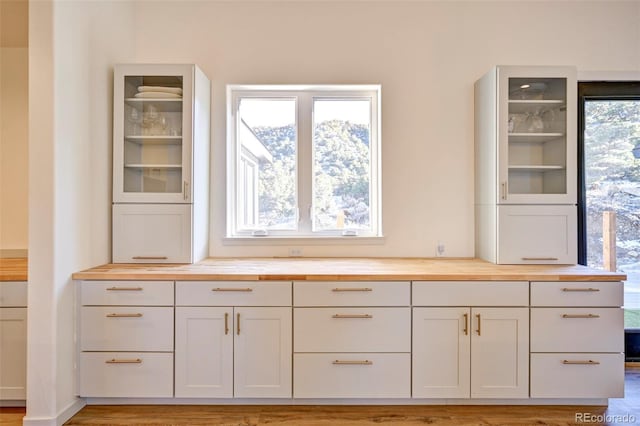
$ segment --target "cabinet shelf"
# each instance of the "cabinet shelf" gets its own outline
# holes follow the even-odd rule
[[[508,133],[510,143],[544,143],[553,140],[557,140],[564,137],[564,133],[529,133],[526,132],[522,133]]]
[[[182,111],[182,106],[183,98],[125,98],[125,104],[126,104],[141,111],[143,105],[154,105],[159,107],[162,112],[178,112]]]
[[[161,135],[155,136],[149,135],[135,136],[125,136],[125,140],[138,144],[143,145],[180,145],[182,142],[182,136],[171,136]]]
[[[566,168],[565,166],[551,165],[510,165],[508,167],[510,171],[538,172],[542,172],[558,170],[565,170]]]
[[[509,112],[514,114],[530,112],[535,108],[547,110],[557,108],[561,108],[565,106],[565,100],[557,100],[508,100],[509,108]]]
[[[174,170],[178,170],[182,169],[182,165],[178,164],[125,164],[124,167],[130,169],[141,169],[139,170],[148,169],[155,169]]]

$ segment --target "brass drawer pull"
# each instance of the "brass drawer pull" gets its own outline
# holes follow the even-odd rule
[[[240,313],[237,313],[237,335],[240,335]]]
[[[587,319],[594,318],[600,318],[600,315],[594,314],[564,314],[563,313],[562,318],[569,319],[579,319],[583,318]]]
[[[348,360],[334,360],[331,364],[338,365],[372,365],[373,363],[372,361],[368,360],[352,360],[354,361]]]
[[[601,290],[597,288],[562,288],[562,291],[565,292],[598,292]]]
[[[166,256],[133,256],[132,259],[137,260],[166,260],[169,258]]]
[[[110,364],[141,364],[142,360],[138,358],[136,359],[114,359],[106,360],[105,363]]]
[[[578,360],[576,361],[564,360],[561,362],[565,365],[599,365],[600,363],[601,362],[590,360]]]
[[[522,257],[521,259],[525,261],[558,261],[559,259],[555,257]]]
[[[464,321],[464,330],[463,328],[464,335],[468,335],[468,315],[466,312],[464,315],[463,313]]]
[[[352,318],[369,319],[374,317],[370,314],[336,314],[332,315],[332,318],[341,319]]]
[[[228,321],[229,315],[230,314],[226,313],[224,315],[225,320],[224,318],[225,326],[224,324],[225,330],[225,335],[228,335],[229,330]]]
[[[476,315],[478,323],[478,327],[476,331],[479,337],[480,335],[481,337],[481,315],[479,314]]]
[[[141,313],[135,313],[129,314],[125,313],[121,314],[115,313],[111,313],[106,315],[107,318],[138,318],[143,316],[143,314]]]
[[[251,292],[254,290],[251,288],[213,288],[212,291],[217,292]]]
[[[361,288],[334,288],[330,291],[335,292],[369,292],[374,290],[372,288],[364,287]]]
[[[105,290],[109,291],[141,291],[144,289],[141,287],[110,287]]]

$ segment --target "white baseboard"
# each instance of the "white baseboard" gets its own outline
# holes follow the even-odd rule
[[[23,426],[61,426],[78,412],[86,405],[86,401],[81,398],[76,399],[66,407],[59,411],[55,417],[31,417],[27,414],[23,420]]]

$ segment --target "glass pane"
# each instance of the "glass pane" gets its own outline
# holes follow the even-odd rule
[[[237,221],[238,229],[293,230],[297,229],[297,145],[296,100],[291,98],[244,98],[240,100],[237,125],[238,144],[240,155],[236,180],[238,184]]]
[[[369,99],[314,99],[313,118],[313,231],[348,229],[370,229],[371,158],[370,141],[371,119],[371,104]]]
[[[182,193],[182,98],[183,80],[181,76],[126,76],[124,87],[124,181],[124,192],[164,193]]]
[[[587,263],[590,267],[603,268],[603,218],[606,212],[615,212],[617,241],[616,240],[617,269],[627,274],[628,279],[625,283],[625,309],[640,309],[640,303],[640,123],[640,101],[603,101],[585,101],[585,121],[584,148],[585,162]],[[640,328],[640,315],[626,315],[627,328]]]
[[[566,78],[509,78],[509,85],[508,117],[509,194],[563,194],[567,192],[566,181]]]

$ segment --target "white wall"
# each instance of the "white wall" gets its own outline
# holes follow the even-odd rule
[[[118,62],[131,62],[134,42],[130,30],[133,26],[131,5],[123,2],[89,2],[58,0],[51,2],[30,2],[30,33],[29,188],[29,246],[28,395],[26,425],[54,425],[65,420],[84,403],[75,397],[76,362],[75,337],[75,289],[71,276],[72,272],[110,261],[111,150],[112,116],[112,65]]]
[[[26,251],[28,244],[27,221],[28,167],[28,49],[24,47],[0,47],[0,256],[5,252],[15,252]]]
[[[263,240],[254,245],[225,245],[225,84],[234,83],[382,83],[383,211],[385,242],[380,245],[320,245],[304,247],[304,255],[433,256],[438,239],[446,245],[446,256],[473,256],[473,82],[494,65],[567,64],[590,70],[640,70],[640,39],[639,34],[640,2],[593,2],[503,2],[399,1],[380,2],[276,1],[244,2],[142,2],[136,5],[137,60],[144,62],[197,62],[213,82],[211,256],[288,255],[288,245],[271,245]]]

